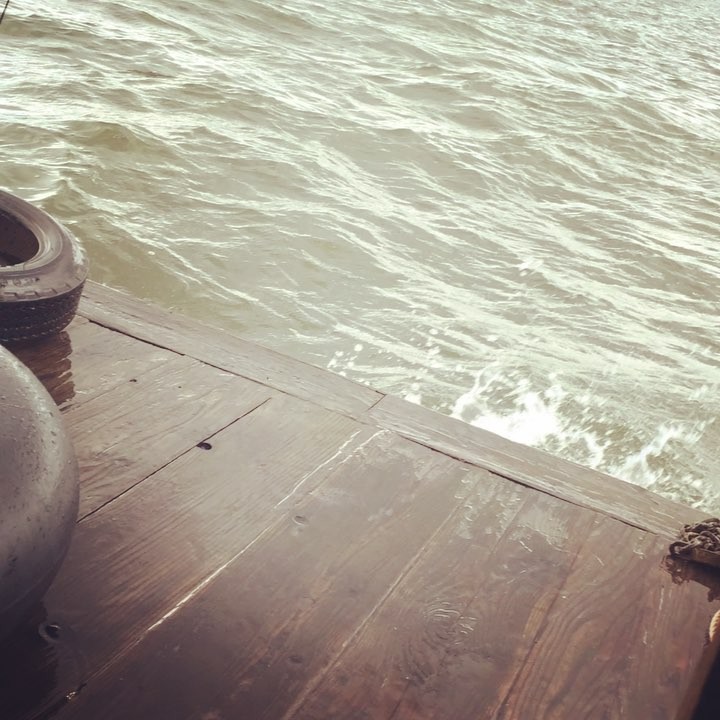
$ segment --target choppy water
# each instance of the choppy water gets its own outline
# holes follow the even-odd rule
[[[13,2],[0,29],[0,110],[2,118],[0,184],[44,207],[73,229],[89,249],[95,278],[364,382],[712,511],[720,511],[719,332],[720,244],[720,1],[667,2],[663,0],[425,0],[316,2],[311,0],[150,0]]]

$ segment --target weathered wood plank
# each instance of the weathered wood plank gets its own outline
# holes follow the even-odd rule
[[[44,607],[38,606],[23,626],[10,637],[5,637],[0,647],[0,717],[4,720],[26,719],[31,720],[48,720],[52,715],[52,708],[57,702],[56,688],[60,687],[77,688],[82,682],[84,675],[84,662],[81,654],[73,647],[72,638],[63,634],[62,642],[55,642],[45,631],[47,618]]]
[[[81,493],[80,516],[84,516],[123,493],[207,438],[266,401],[274,392],[267,387],[215,369],[183,356],[173,355],[170,360],[83,404],[69,409],[64,415],[75,445],[81,472]]]
[[[383,395],[365,386],[247,341],[229,335],[201,323],[140,302],[126,294],[94,283],[88,283],[80,305],[80,313],[88,319],[153,344],[176,351],[223,369],[351,416],[359,414],[377,402]]]
[[[157,622],[207,581],[218,569],[251,546],[266,529],[287,516],[288,505],[314,489],[329,474],[355,453],[379,430],[288,396],[275,397],[213,437],[210,450],[194,448],[79,524],[62,571],[45,598],[47,617],[61,626],[60,645],[70,645],[73,657],[81,658],[82,682],[71,686],[66,681],[76,675],[65,670],[66,661],[56,653],[38,654],[33,674],[14,675],[12,663],[1,680],[7,701],[32,698],[30,710],[16,718],[33,718],[35,709],[60,701],[107,664],[125,653]],[[39,689],[47,675],[57,677],[57,683],[44,692]]]
[[[91,323],[84,318],[76,317],[66,331],[52,337],[9,346],[10,350],[33,371],[49,391],[56,403],[63,409],[79,404],[153,368],[173,358],[176,354],[130,338],[124,335]]]
[[[94,718],[176,719],[200,717],[279,720],[311,680],[334,658],[406,570],[412,567],[423,547],[448,521],[478,479],[493,487],[497,482],[486,474],[384,432],[332,470],[328,479],[307,496],[288,506],[280,523],[229,564],[205,589],[144,636],[122,661],[91,680],[71,708],[57,717]]]
[[[676,720],[717,720],[720,716],[720,635],[716,635],[712,642],[708,644],[699,669],[693,674],[692,681],[687,694],[684,699],[682,708]]]
[[[71,370],[73,350],[70,335],[76,333],[78,328],[89,323],[85,318],[76,317],[65,331],[49,338],[6,344],[7,349],[32,370],[35,375],[44,385],[59,407],[66,405],[75,393],[75,389]]]
[[[579,550],[577,539],[586,535],[598,519],[595,513],[505,481],[488,497],[483,484],[466,501],[461,515],[443,528],[406,578],[395,589],[364,629],[291,717],[298,720],[371,718],[375,720],[390,718],[477,720],[493,718],[537,636],[547,613],[568,575]],[[528,718],[545,716],[528,714]]]
[[[645,489],[561,459],[536,449],[527,447],[454,419],[394,397],[387,396],[366,414],[369,419],[408,438],[484,468],[512,480],[582,506],[598,511],[634,526],[669,538],[675,536],[683,524],[700,520],[704,516],[698,511],[670,501]]]
[[[662,539],[604,517],[588,537],[573,568],[497,716],[497,720],[511,720],[524,717],[561,718],[674,720],[678,715],[691,674],[689,670],[698,666],[704,652],[706,627],[718,603],[708,604],[705,587],[694,583],[677,585],[661,563],[668,547]]]
[[[46,599],[47,620],[60,623],[59,637],[24,634],[0,654],[0,719],[131,718],[162,720],[237,718],[491,718],[495,720],[593,718],[667,720],[688,717],[710,657],[702,641],[720,592],[718,579],[695,571],[671,576],[660,566],[670,534],[699,514],[643,490],[409,404],[374,391],[90,283],[77,319],[58,337],[19,349],[63,408],[81,457],[84,513],[66,563]],[[312,402],[279,394],[274,387]]]

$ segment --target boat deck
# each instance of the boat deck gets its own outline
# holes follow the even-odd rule
[[[105,720],[369,719],[515,720],[584,719],[673,720],[689,717],[715,651],[706,641],[710,618],[720,607],[720,579],[707,570],[668,564],[667,545],[683,523],[698,520],[699,514],[642,489],[511,442],[195,322],[149,306],[116,291],[89,282],[78,317],[61,336],[13,350],[36,372],[63,410],[81,466],[81,510],[71,551],[31,626],[20,631],[0,660],[0,717]]]

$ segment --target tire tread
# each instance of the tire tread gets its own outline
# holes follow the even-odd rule
[[[0,301],[0,343],[4,343],[41,338],[58,333],[70,323],[76,313],[84,284],[84,282],[69,292],[52,298],[46,298],[36,301],[14,302],[10,303]]]

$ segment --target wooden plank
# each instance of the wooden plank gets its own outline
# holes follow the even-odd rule
[[[698,511],[668,500],[648,490],[548,454],[540,450],[524,446],[462,422],[388,395],[366,414],[369,419],[408,438],[484,468],[514,481],[550,494],[578,505],[592,509],[636,527],[650,531],[667,538],[673,538],[685,523],[698,521],[705,516]]]
[[[91,283],[82,312],[65,334],[23,350],[65,411],[81,457],[85,513],[64,568],[46,599],[47,619],[60,624],[59,637],[24,635],[0,659],[0,718],[7,719],[125,717],[151,718],[408,717],[576,718],[688,718],[710,655],[702,642],[720,590],[718,580],[668,574],[661,564],[669,535],[700,514],[639,489],[390,397],[365,413],[382,395],[362,386],[158,310]],[[421,447],[427,445],[496,472],[496,477]],[[272,384],[309,399],[313,404],[277,394]],[[318,407],[326,394],[339,415]],[[388,428],[414,441],[399,440]]]
[[[661,563],[668,547],[664,540],[604,517],[588,537],[574,566],[496,718],[506,720],[525,717],[560,718],[674,720],[678,715],[686,689],[704,654],[706,629],[718,602],[708,603],[704,586],[695,583],[677,584]]]
[[[64,703],[67,695],[78,691],[88,679],[124,653],[169,612],[206,582],[217,570],[253,544],[266,529],[287,516],[289,504],[311,491],[332,471],[343,464],[379,431],[337,414],[287,396],[277,396],[211,438],[211,450],[195,448],[78,524],[67,559],[44,601],[48,619],[61,627],[57,649],[72,650],[72,656],[81,659],[81,681],[71,685],[57,652],[37,653],[34,672],[14,673],[12,665],[1,682],[8,702],[19,697],[31,707],[23,715],[0,715],[5,720],[34,717],[39,708]],[[56,677],[49,688],[42,678]]]
[[[85,516],[126,491],[207,438],[266,401],[274,393],[269,388],[217,370],[186,357],[174,355],[172,359],[116,388],[66,412],[65,418],[75,445],[81,472],[81,492],[80,517]]]
[[[161,364],[177,356],[173,353],[136,340],[91,323],[84,318],[76,317],[66,331],[52,337],[10,346],[10,350],[31,369],[46,387],[57,404],[64,409],[81,403],[127,381],[131,378],[140,376]]]
[[[464,511],[456,521],[445,526],[407,577],[398,585],[365,628],[290,717],[296,720],[374,718],[451,718],[455,720],[491,720],[498,709],[537,636],[546,615],[568,575],[579,551],[578,538],[585,536],[597,521],[597,514],[506,481],[489,497],[482,486],[466,501]],[[530,713],[522,717],[544,717]]]
[[[30,720],[48,720],[52,715],[52,708],[56,703],[55,690],[59,685],[63,687],[79,687],[84,677],[83,659],[73,646],[71,637],[63,636],[63,642],[56,642],[46,633],[47,619],[44,607],[39,605],[20,629],[9,637],[4,637],[0,650],[0,717],[4,720],[23,718]]]
[[[66,330],[51,337],[6,344],[6,347],[33,372],[44,385],[59,407],[65,406],[74,395],[75,391],[71,368],[73,351],[71,336],[75,334],[81,326],[90,324],[85,318],[76,316]]]
[[[682,709],[675,720],[717,720],[720,715],[720,634],[715,636],[706,649],[701,664],[700,670],[693,675],[692,682],[684,699]]]
[[[280,523],[230,563],[214,580],[164,621],[149,631],[117,666],[106,667],[99,677],[92,678],[71,708],[57,717],[122,719],[239,718],[266,720],[281,718],[309,681],[333,659],[407,569],[412,567],[423,547],[449,520],[478,480],[494,488],[497,482],[488,475],[383,432],[339,466],[312,493],[287,507]]]
[[[177,315],[138,301],[126,294],[95,283],[87,283],[79,311],[90,320],[156,345],[176,351],[223,369],[351,416],[358,415],[382,398],[381,393],[340,376],[304,363],[253,343],[231,336],[197,321]]]

